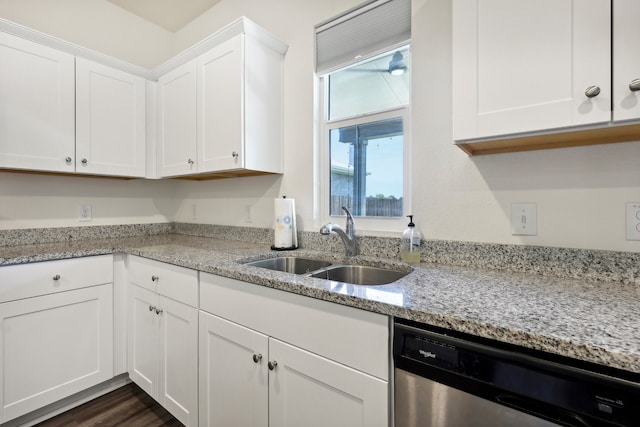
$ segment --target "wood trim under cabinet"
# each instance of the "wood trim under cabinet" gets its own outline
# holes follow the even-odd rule
[[[630,125],[616,125],[597,128],[577,130],[569,130],[553,133],[511,137],[473,142],[456,142],[457,146],[471,156],[478,155],[495,154],[538,150],[556,148],[561,148],[603,144],[636,141],[640,141],[640,123]]]
[[[238,170],[197,174],[172,178],[176,179],[200,181],[207,180],[219,179],[234,178],[252,176],[275,175],[282,175],[276,173],[259,171],[238,169]]]

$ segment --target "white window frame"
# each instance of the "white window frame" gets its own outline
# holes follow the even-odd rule
[[[363,235],[385,235],[394,236],[406,228],[407,220],[404,215],[411,214],[412,205],[411,200],[412,191],[411,172],[411,126],[410,119],[411,99],[408,105],[335,120],[329,120],[327,75],[316,77],[316,96],[318,109],[316,111],[317,122],[314,150],[314,222],[317,227],[329,222],[341,223],[345,215],[337,216],[329,215],[330,184],[330,133],[331,129],[371,122],[398,117],[403,118],[403,217],[356,217],[356,234]],[[393,51],[393,46],[388,49]]]

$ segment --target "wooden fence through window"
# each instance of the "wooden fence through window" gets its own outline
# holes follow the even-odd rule
[[[370,197],[366,197],[366,216],[373,217],[399,217],[403,216],[402,209],[402,198],[398,199],[393,199]],[[343,195],[336,195],[331,196],[330,215],[343,215],[342,206],[346,206],[349,210],[352,206],[352,197]]]

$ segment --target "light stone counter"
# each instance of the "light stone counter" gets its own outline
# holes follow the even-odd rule
[[[74,240],[65,242],[0,247],[0,266],[31,262],[122,252],[325,300],[383,314],[416,321],[628,371],[640,374],[640,287],[633,283],[598,281],[547,276],[534,273],[522,273],[425,263],[400,280],[389,285],[364,287],[349,285],[243,265],[243,262],[274,256],[308,256],[337,262],[387,266],[398,269],[408,269],[407,265],[392,259],[367,256],[360,256],[347,260],[338,252],[300,250],[289,252],[275,252],[268,249],[270,244],[173,234],[157,235],[127,238]]]

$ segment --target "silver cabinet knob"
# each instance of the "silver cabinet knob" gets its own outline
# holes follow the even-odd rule
[[[599,95],[601,90],[600,89],[598,86],[590,86],[585,90],[585,94],[588,98],[592,98],[595,97]]]
[[[155,307],[150,305],[149,305],[148,309],[150,310],[148,311],[154,311]]]
[[[61,276],[58,274],[55,275],[51,278],[55,281],[56,281],[60,280]]]
[[[268,369],[274,371],[277,366],[277,361],[273,360],[275,361],[272,361],[268,362]]]
[[[191,165],[195,164],[194,163],[194,161],[192,159],[188,159],[188,163]]]
[[[88,162],[89,161],[85,158],[84,158],[81,160],[82,164],[86,165]]]
[[[629,84],[629,89],[634,92],[640,90],[640,79],[633,79]]]
[[[66,157],[65,160],[66,163],[70,163],[72,162],[72,158],[70,157]]]
[[[156,308],[155,311],[157,315],[159,315],[163,313],[163,310],[158,308]]]
[[[151,278],[152,281],[155,282],[159,280],[159,276],[153,275]]]
[[[259,363],[262,358],[262,354],[253,354],[252,358],[255,363]]]
[[[238,158],[239,157],[239,153],[238,153],[234,151],[233,150],[232,155],[234,158]]]

